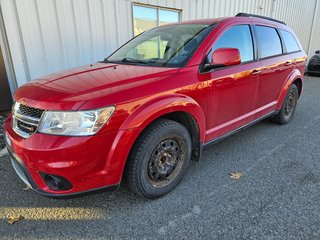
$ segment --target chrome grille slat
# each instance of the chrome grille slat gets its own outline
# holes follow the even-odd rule
[[[13,109],[12,115],[13,113],[12,124],[13,130],[19,135],[25,138],[29,137],[31,135],[37,131],[37,128],[40,122],[41,117],[44,111],[44,110],[34,108],[18,103],[16,103]]]
[[[16,112],[15,113],[15,117],[19,120],[27,124],[33,125],[34,126],[38,126],[39,122],[40,119],[35,118],[24,115],[20,114],[22,113]]]

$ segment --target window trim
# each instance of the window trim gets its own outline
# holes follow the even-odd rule
[[[263,60],[276,57],[282,56],[286,54],[286,50],[284,45],[283,42],[282,35],[281,37],[278,30],[279,29],[273,26],[264,25],[258,24],[253,24],[253,27],[257,41],[258,47],[258,60]],[[258,39],[257,36],[257,27],[266,27],[271,28],[275,30],[279,38],[281,46],[282,52],[279,54],[269,56],[265,57],[261,57],[261,44]]]
[[[235,27],[242,26],[248,26],[251,37],[252,48],[253,52],[252,51],[253,55],[253,59],[248,61],[242,62],[241,60],[241,64],[243,64],[255,61],[256,60],[255,49],[255,44],[253,36],[253,33],[251,28],[251,24],[237,24],[239,25],[234,25],[230,27],[223,32],[219,38],[215,43],[216,44],[219,40],[226,32]],[[214,45],[213,43],[211,46],[211,50]],[[207,55],[211,52],[209,50],[209,53]]]
[[[252,37],[253,41],[254,53],[254,60],[245,62],[241,62],[241,64],[234,66],[229,66],[218,68],[213,69],[206,71],[205,72],[203,67],[205,59],[210,51],[206,54],[204,56],[202,62],[199,66],[199,68],[198,72],[201,74],[205,74],[230,68],[247,64],[260,61],[269,59],[288,55],[302,52],[303,50],[301,46],[294,35],[289,31],[279,28],[275,26],[263,25],[254,23],[250,22],[252,23],[245,23],[231,26],[231,27],[227,26],[226,31],[229,29],[234,26],[245,25],[249,25],[250,27]],[[282,54],[275,55],[263,58],[261,58],[260,51],[259,41],[257,40],[256,31],[256,26],[258,26],[274,28],[279,36],[282,48]],[[284,41],[280,32],[280,30],[289,32],[293,35],[295,40],[298,44],[299,48],[299,50],[292,52],[288,52],[285,45]],[[213,45],[213,44],[208,48],[211,49]],[[223,32],[220,37],[225,33]]]
[[[289,54],[294,53],[301,52],[302,48],[301,50],[301,47],[296,38],[291,32],[283,29],[278,29],[279,35],[280,35],[284,45],[286,52],[287,53]],[[297,50],[289,52],[286,45],[285,41],[282,35],[281,31],[289,33],[293,38],[297,45],[299,50]]]
[[[258,48],[257,47],[258,55],[257,61],[265,60],[282,56],[285,56],[291,54],[302,52],[303,49],[302,49],[299,44],[297,45],[301,48],[298,50],[293,52],[287,52],[286,45],[285,47],[284,43],[281,33],[280,35],[280,30],[287,31],[280,28],[275,27],[267,25],[251,24],[253,29],[254,29],[254,34],[256,38],[256,31],[255,26],[264,26],[274,28],[276,29],[279,35],[281,42],[281,43],[283,46],[283,53],[281,54],[271,56],[263,58],[260,57],[260,49]],[[256,40],[257,42],[257,44],[259,44],[258,40]],[[287,32],[289,32],[288,30]]]
[[[204,70],[204,66],[206,57],[207,57],[211,50],[210,50],[209,50],[207,54],[205,54],[201,63],[199,66],[199,71],[197,71],[201,74],[206,74],[212,72],[214,72],[238,66],[241,66],[259,61],[258,54],[257,42],[255,34],[252,23],[242,23],[240,24],[233,25],[231,26],[227,26],[225,30],[226,31],[222,30],[223,31],[219,38],[221,38],[224,33],[233,27],[245,25],[249,27],[250,32],[252,41],[253,51],[253,60],[242,62],[238,65],[221,67],[217,68],[214,68],[207,71]],[[214,45],[219,39],[218,38],[216,42],[215,40],[213,45],[213,42],[208,49],[213,49],[212,48]]]
[[[157,26],[155,27],[160,27],[160,21],[159,14],[160,10],[164,10],[168,11],[177,12],[179,17],[178,18],[178,22],[181,22],[182,18],[182,9],[179,9],[167,7],[158,6],[149,4],[138,3],[136,2],[132,2],[131,7],[131,12],[132,30],[132,36],[135,37],[141,34],[141,33],[135,36],[134,31],[134,6],[138,6],[148,8],[152,8],[157,10]]]

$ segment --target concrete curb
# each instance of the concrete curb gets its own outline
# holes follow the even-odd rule
[[[7,148],[5,148],[1,150],[0,153],[0,157],[3,157],[8,155],[8,153]]]

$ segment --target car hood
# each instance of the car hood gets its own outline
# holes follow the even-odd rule
[[[143,88],[144,85],[161,79],[169,75],[176,73],[180,69],[176,68],[168,68],[118,64],[106,63],[99,63],[95,64],[71,69],[57,73],[32,81],[18,89],[15,94],[15,100],[23,104],[36,108],[51,110],[77,110],[85,103],[91,100],[103,97],[109,101],[103,103],[104,106],[115,104],[119,101],[123,102],[128,100],[131,96],[127,94],[129,89]]]

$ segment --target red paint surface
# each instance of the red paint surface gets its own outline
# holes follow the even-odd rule
[[[81,67],[57,73],[29,83],[18,89],[15,95],[15,100],[31,107],[49,110],[83,110],[100,108],[112,105],[116,105],[116,110],[109,122],[95,135],[90,137],[73,137],[55,136],[36,133],[26,139],[21,138],[10,127],[10,116],[5,124],[6,132],[11,140],[13,151],[23,160],[36,184],[44,191],[56,194],[75,193],[120,183],[127,158],[130,150],[136,139],[144,128],[155,119],[167,113],[178,111],[187,113],[194,118],[199,127],[201,142],[206,143],[234,130],[280,108],[287,91],[292,82],[303,77],[306,56],[303,51],[294,53],[224,68],[205,73],[199,73],[199,67],[212,46],[222,33],[232,26],[242,24],[260,24],[280,28],[292,32],[290,28],[280,24],[259,19],[236,17],[222,20],[203,42],[185,67],[181,68],[170,68],[99,63],[89,66]],[[74,188],[68,191],[60,192],[50,190],[39,175],[39,171],[62,176],[68,179],[73,184]],[[201,23],[215,23],[219,20],[212,20],[194,21]]]

